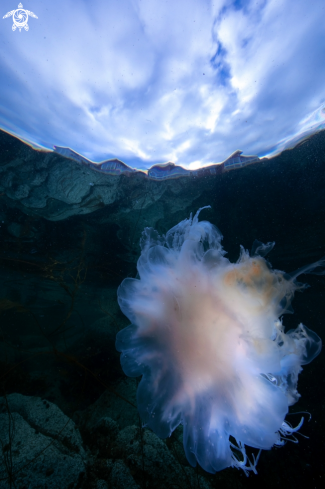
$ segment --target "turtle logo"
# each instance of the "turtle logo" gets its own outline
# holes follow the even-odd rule
[[[19,2],[18,9],[10,11],[5,16],[4,14],[3,19],[7,18],[11,16],[13,17],[13,21],[12,30],[14,31],[18,28],[20,32],[23,27],[27,32],[29,30],[28,21],[28,16],[34,17],[34,18],[38,19],[38,17],[32,12],[28,10],[23,9],[23,5]]]

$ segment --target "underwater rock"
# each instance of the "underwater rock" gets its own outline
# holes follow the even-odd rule
[[[140,489],[140,487],[134,480],[129,469],[122,460],[116,460],[112,466],[112,470],[110,479],[111,487],[115,489]]]
[[[236,152],[223,162],[224,171],[211,173],[211,169],[204,172],[178,172],[177,167],[169,163],[165,165],[156,165],[147,172],[119,172],[112,174],[94,168],[94,164],[81,157],[69,159],[57,152],[37,151],[7,133],[0,131],[0,190],[3,220],[7,225],[13,213],[19,210],[30,219],[43,218],[48,221],[63,221],[74,216],[83,216],[83,223],[97,231],[100,226],[102,235],[112,228],[120,243],[117,256],[128,262],[136,262],[140,235],[144,227],[160,228],[162,222],[164,232],[175,224],[184,214],[209,202],[213,203],[216,224],[225,229],[232,222],[232,229],[241,229],[245,224],[245,215],[256,221],[253,225],[259,233],[269,233],[272,225],[278,228],[284,224],[283,213],[278,211],[279,202],[286,210],[286,233],[295,231],[294,242],[308,248],[313,248],[312,240],[323,233],[322,210],[324,206],[324,162],[325,130],[311,137],[302,144],[271,159],[262,159],[256,164],[246,165],[245,157]],[[36,240],[50,241],[43,224],[41,233]],[[269,213],[273,216],[269,222],[261,216]],[[69,231],[74,232],[71,227],[76,221],[69,220]],[[307,224],[311,229],[303,229]],[[91,220],[86,216],[91,213]],[[41,225],[39,220],[36,227]]]
[[[12,394],[5,397],[0,398],[0,437],[3,449],[0,461],[0,489],[9,489],[9,476],[11,476],[15,487],[27,487],[31,489],[42,487],[52,488],[71,489],[77,486],[77,482],[85,475],[85,455],[80,434],[73,421],[63,414],[59,408],[50,402],[36,397],[24,396],[20,394]]]
[[[79,411],[75,413],[73,419],[84,429],[90,432],[92,432],[98,428],[103,423],[107,425],[107,419],[110,418],[119,424],[117,425],[122,429],[130,425],[138,423],[138,415],[136,407],[136,389],[137,387],[135,379],[124,379],[113,387],[115,389],[105,391],[97,401],[84,411]],[[111,427],[114,432],[116,430]]]
[[[140,434],[140,429],[136,426],[129,426],[120,432],[117,438],[115,446],[115,451],[118,456],[122,455],[133,472],[137,474],[138,478],[145,478],[150,481],[149,486],[152,488],[171,487],[175,484],[179,487],[199,487],[202,489],[209,489],[210,485],[206,479],[197,473],[190,467],[183,467],[173,454],[176,453],[173,447],[169,449],[166,443],[149,430],[144,430]],[[145,476],[141,475],[144,469]],[[173,441],[169,444],[177,443]]]
[[[12,204],[28,214],[40,216],[53,221],[62,220],[74,215],[87,214],[119,202],[119,213],[126,214],[135,209],[143,210],[160,201],[167,202],[173,195],[174,211],[184,208],[184,204],[189,205],[205,191],[210,178],[232,169],[241,168],[260,161],[257,156],[243,156],[241,151],[236,151],[222,163],[195,170],[187,170],[170,162],[151,167],[148,171],[136,170],[115,159],[96,164],[67,148],[55,147],[55,152],[35,150],[6,132],[0,131],[0,190]],[[177,202],[180,194],[182,195],[181,202]],[[184,189],[189,193],[185,198]],[[150,181],[150,191],[147,185]],[[200,180],[200,186],[196,183]]]
[[[138,415],[135,409],[111,392],[107,390],[96,402],[84,411],[77,412],[74,417],[88,443],[87,447],[90,451],[89,463],[86,481],[86,487],[106,489],[104,482],[110,487],[117,489],[139,489],[143,487],[149,487],[153,489],[163,489],[174,486],[179,487],[199,487],[203,489],[211,489],[206,477],[198,475],[194,469],[188,465],[185,459],[181,457],[182,443],[174,437],[166,442],[162,440],[149,430],[140,428]],[[127,382],[120,382],[115,388],[116,392],[135,403],[136,380],[129,378]],[[118,426],[121,422],[122,429]]]

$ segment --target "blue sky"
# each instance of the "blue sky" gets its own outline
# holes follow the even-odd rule
[[[194,168],[221,161],[238,148],[246,154],[264,155],[289,145],[288,141],[306,130],[314,130],[325,122],[325,0],[135,0],[22,0],[23,8],[35,13],[39,18],[28,18],[29,31],[12,31],[13,17],[2,18],[7,12],[18,9],[19,0],[0,0],[0,127],[45,147],[67,146],[95,161],[116,157],[135,167],[142,168],[170,160],[187,168]]]

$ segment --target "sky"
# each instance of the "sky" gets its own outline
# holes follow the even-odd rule
[[[38,18],[28,17],[29,30],[12,29],[15,14],[2,18],[7,13],[18,9],[19,0],[0,0],[0,127],[33,143],[52,149],[54,145],[68,147],[97,162],[111,158],[118,158],[134,168],[148,168],[154,164],[170,161],[190,169],[222,161],[238,148],[248,155],[264,156],[278,151],[298,140],[307,131],[314,131],[325,126],[325,0],[36,0],[22,0],[22,9],[33,12]]]

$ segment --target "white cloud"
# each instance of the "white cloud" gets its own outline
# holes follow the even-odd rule
[[[1,19],[0,40],[2,48],[0,60],[0,125],[34,141],[49,146],[69,146],[79,152],[98,161],[110,157],[117,157],[134,166],[143,167],[169,160],[194,168],[204,164],[221,161],[237,148],[248,154],[265,154],[280,142],[302,129],[298,124],[324,102],[325,65],[322,61],[325,45],[323,25],[324,0],[313,0],[313,9],[307,0],[266,0],[258,2],[233,2],[229,0],[114,0],[73,1],[25,0],[24,7],[38,15],[38,19],[30,19],[28,32],[11,32],[12,19]],[[6,0],[2,3],[3,15],[15,7],[14,0]]]

